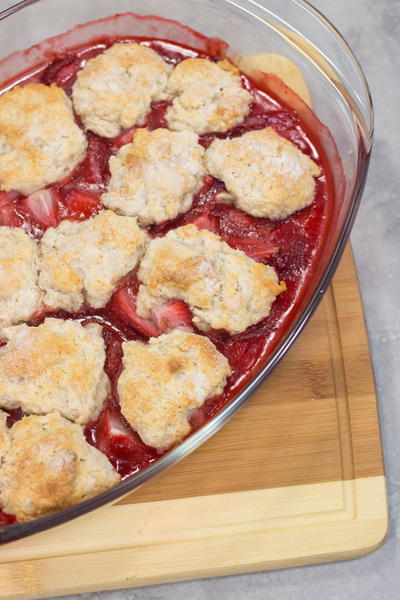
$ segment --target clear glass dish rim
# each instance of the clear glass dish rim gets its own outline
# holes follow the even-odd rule
[[[365,149],[364,157],[360,158],[354,187],[353,196],[338,242],[330,258],[328,266],[316,287],[315,292],[294,324],[289,332],[277,346],[264,366],[220,412],[206,424],[175,448],[142,471],[112,488],[83,502],[56,513],[30,522],[13,524],[0,527],[0,543],[10,542],[51,528],[83,515],[95,509],[113,502],[136,489],[153,477],[187,456],[220,429],[250,397],[278,364],[298,337],[318,306],[329,286],[347,243],[360,203],[365,184],[369,166],[370,154],[373,138],[374,110],[369,86],[362,68],[346,40],[337,29],[322,13],[306,0],[291,0],[296,4],[305,8],[309,11],[334,34],[344,51],[350,58],[359,74],[365,88],[369,127],[363,129],[364,136],[359,142]],[[0,21],[27,7],[38,3],[43,0],[23,0],[0,12]],[[249,0],[257,7],[264,8],[253,0]],[[228,0],[232,4],[236,3]]]

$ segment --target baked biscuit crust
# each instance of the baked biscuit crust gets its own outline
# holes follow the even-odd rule
[[[110,157],[111,178],[107,192],[102,196],[103,203],[111,209],[126,215],[136,215],[140,223],[144,226],[174,218],[191,207],[194,194],[201,186],[205,170],[203,164],[204,148],[198,144],[196,135],[191,131],[174,132],[160,128],[150,132],[145,129],[138,129],[135,133],[133,142],[122,147],[116,156]]]
[[[41,240],[41,269],[39,281],[41,289],[45,292],[44,301],[46,306],[75,312],[85,300],[92,306],[96,308],[104,306],[110,298],[119,279],[135,267],[142,256],[148,239],[147,233],[138,226],[136,218],[119,216],[111,211],[104,211],[92,218],[81,222],[63,221],[55,228],[48,229]]]
[[[87,443],[80,426],[69,422],[55,411],[47,415],[26,417],[14,424],[10,431],[10,446],[6,454],[0,472],[0,499],[6,512],[15,515],[21,523],[59,511],[102,492],[117,484],[120,478],[106,457],[99,451]]]
[[[166,116],[170,128],[177,131],[192,130],[199,134],[226,131],[239,123],[247,116],[252,99],[251,94],[241,86],[240,71],[226,59],[217,63],[201,58],[188,58],[179,63],[172,72],[168,82],[167,93],[174,98],[172,105],[167,111]]]
[[[240,251],[233,249],[216,235],[206,230],[199,230],[195,225],[187,225],[170,231],[164,238],[156,238],[151,241],[138,271],[138,279],[143,282],[139,289],[137,300],[137,310],[140,317],[148,317],[152,308],[169,298],[178,298],[184,300],[190,307],[194,315],[193,321],[201,330],[216,329],[224,329],[232,334],[241,332],[268,315],[272,304],[278,294],[286,289],[285,285],[279,282],[275,271],[272,267],[256,262]]]
[[[208,338],[179,329],[156,338],[151,338],[148,344],[132,341],[123,343],[123,371],[118,382],[118,389],[122,413],[144,442],[162,452],[179,441],[191,431],[189,422],[191,411],[195,408],[202,405],[206,399],[221,393],[231,372],[227,359],[220,353]]]
[[[35,312],[40,308],[42,295],[37,283],[39,263],[39,255],[38,244],[23,229],[0,226],[0,325],[6,326],[30,319]]]
[[[150,108],[151,102],[163,99],[168,77],[172,67],[165,62],[154,50],[136,43],[116,43],[94,58],[90,59],[78,74],[77,79],[73,87],[72,97],[75,110],[80,116],[86,128],[102,136],[110,138],[117,136],[123,129],[141,123]]]
[[[272,219],[282,219],[313,203],[315,188],[315,178],[321,175],[320,167],[311,159],[290,142],[269,128],[248,132],[237,138],[214,141],[207,150],[205,156],[206,167],[211,174],[225,183],[227,189],[234,197],[234,202],[238,208],[256,217],[266,217]]]
[[[87,146],[86,138],[74,119],[71,102],[62,89],[54,85],[48,86],[38,83],[30,83],[22,87],[18,86],[0,96],[0,189],[6,191],[15,190],[27,195],[65,177],[74,170],[84,157]]]
[[[44,323],[36,327],[21,325],[2,329],[2,337],[8,341],[5,346],[0,347],[0,406],[7,409],[21,408],[25,413],[44,414],[56,409],[65,417],[78,423],[85,423],[98,417],[109,391],[109,381],[103,370],[105,359],[105,351],[101,325],[90,323],[84,327],[78,322],[52,318],[47,318]]]

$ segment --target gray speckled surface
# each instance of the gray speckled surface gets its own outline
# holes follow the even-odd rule
[[[387,541],[377,552],[361,559],[339,563],[163,585],[144,588],[71,596],[69,600],[165,600],[236,599],[263,600],[394,600],[400,599],[400,476],[398,467],[400,460],[400,314],[398,308],[400,293],[400,279],[397,275],[400,251],[400,155],[399,136],[400,76],[400,0],[314,0],[314,4],[327,15],[346,37],[363,66],[371,87],[376,109],[376,142],[367,187],[352,237],[365,308],[378,391],[389,495],[391,529]]]

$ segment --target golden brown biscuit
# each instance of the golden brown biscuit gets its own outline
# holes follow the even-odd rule
[[[151,338],[148,344],[132,341],[123,343],[123,371],[118,382],[118,389],[122,413],[131,425],[139,434],[145,443],[163,452],[190,432],[189,422],[191,411],[204,403],[206,399],[221,393],[231,372],[227,359],[219,353],[214,345],[208,338],[176,328],[171,332],[156,338]]]
[[[0,96],[0,189],[5,191],[16,190],[27,195],[56,181],[71,173],[84,157],[87,145],[86,138],[74,119],[71,102],[62,89],[54,85],[48,86],[38,83],[30,83],[22,87],[18,86]]]
[[[168,75],[172,67],[165,62],[154,50],[136,43],[117,43],[112,46],[94,58],[90,59],[78,74],[76,82],[73,87],[72,97],[75,110],[80,116],[86,128],[104,137],[116,137],[122,129],[141,123],[144,117],[149,110],[152,101],[161,100],[167,83]]]
[[[261,130],[247,132],[240,137],[223,140],[215,140],[206,151],[205,157],[206,167],[211,174],[225,183],[227,189],[234,197],[234,202],[238,208],[256,217],[267,217],[271,219],[281,219],[311,204],[314,198],[315,186],[315,178],[321,174],[320,168],[317,164],[290,142],[269,127]]]
[[[165,237],[153,239],[150,243],[140,265],[138,276],[143,283],[140,287],[137,298],[137,309],[140,317],[149,317],[152,308],[168,298],[178,298],[184,300],[190,307],[194,315],[193,322],[201,329],[224,329],[233,334],[243,331],[248,327],[266,317],[277,295],[285,289],[284,284],[279,283],[275,270],[271,267],[254,261],[239,250],[234,250],[216,235],[206,230],[200,230],[194,225],[188,225],[170,231]]]
[[[119,279],[135,267],[143,254],[148,238],[147,233],[137,225],[136,218],[119,216],[107,210],[90,219],[81,222],[63,221],[55,228],[48,228],[41,241],[41,268],[39,281],[41,289],[45,292],[44,299],[45,305],[55,308],[62,308],[69,311],[76,311],[85,300],[92,306],[96,308],[104,306],[110,298]]]
[[[77,321],[47,318],[44,323],[36,327],[21,325],[2,329],[2,336],[8,341],[5,346],[0,347],[0,406],[7,409],[21,408],[25,413],[44,414],[56,409],[65,417],[79,423],[85,423],[99,415],[109,390],[109,381],[103,370],[105,359],[105,352],[101,326],[94,323],[83,326]]]
[[[107,207],[126,215],[136,215],[142,226],[174,218],[191,207],[194,195],[201,185],[205,171],[203,164],[204,148],[198,144],[196,135],[191,131],[173,132],[161,128],[150,132],[145,129],[139,129],[135,132],[133,143],[122,146],[117,155],[110,158],[111,178],[107,192],[103,195],[102,200]]]
[[[199,134],[226,131],[239,123],[247,116],[252,99],[251,94],[242,87],[239,70],[226,59],[216,63],[210,60],[201,58],[189,58],[184,60],[175,67],[168,81],[167,93],[174,97],[172,105],[167,111],[166,116],[169,127],[175,131],[192,130]]]
[[[26,417],[14,424],[10,431],[10,447],[5,456],[0,472],[0,499],[6,512],[15,515],[19,521],[24,522],[59,511],[102,492],[117,484],[120,478],[106,457],[99,451],[86,442],[81,427],[66,420],[55,411],[47,415]]]
[[[12,228],[0,225],[0,325],[6,326],[26,320],[29,320],[32,316],[41,306],[42,294],[38,286],[39,251],[37,242],[31,238],[25,231],[19,228]]]

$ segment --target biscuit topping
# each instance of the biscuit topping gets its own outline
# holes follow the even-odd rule
[[[145,443],[161,451],[166,450],[190,432],[190,414],[193,409],[203,404],[206,399],[221,393],[231,372],[227,359],[217,351],[213,343],[205,337],[176,328],[170,333],[151,339],[148,344],[132,341],[123,343],[123,371],[119,379],[118,386],[122,413],[130,424],[139,434]]]
[[[36,327],[21,325],[2,329],[2,336],[7,341],[6,345],[0,347],[0,407],[7,409],[21,408],[25,413],[44,414],[56,409],[65,417],[78,423],[85,423],[99,415],[109,391],[109,381],[103,370],[105,359],[105,352],[101,326],[92,322],[84,327],[78,321],[66,321],[54,318],[47,318],[44,323]]]
[[[0,499],[6,512],[16,515],[17,519],[22,522],[56,512],[96,495],[117,484],[120,478],[104,455],[86,442],[81,428],[60,416],[58,412],[55,411],[47,415],[26,417],[14,424],[10,431],[10,445],[5,455],[3,464],[0,470]]]
[[[234,250],[216,235],[206,230],[199,230],[195,225],[189,225],[170,231],[164,238],[156,238],[151,241],[139,268],[138,277],[142,281],[137,298],[137,308],[139,316],[147,318],[153,308],[168,298],[180,298],[188,304],[194,315],[193,322],[201,329],[224,329],[233,334],[243,331],[248,327],[266,317],[276,296],[285,289],[284,284],[279,283],[275,270],[271,267],[254,261],[239,250]]]
[[[188,58],[177,65],[169,78],[167,89],[167,93],[174,97],[172,105],[167,111],[167,119],[169,127],[173,130],[180,131],[190,129],[199,134],[226,131],[241,122],[247,116],[252,98],[251,94],[241,86],[240,71],[226,59],[217,63],[201,58]]]
[[[171,68],[153,49],[134,43],[116,43],[99,55],[89,60],[78,74],[76,82],[73,87],[72,97],[75,110],[80,116],[86,128],[102,136],[111,138],[117,136],[121,130],[142,122],[144,117],[149,110],[152,101],[162,100]]]
[[[63,221],[55,228],[48,229],[42,239],[41,244],[42,257],[39,285],[45,292],[44,301],[47,306],[54,308],[62,308],[69,311],[76,311],[85,300],[92,306],[96,308],[104,306],[111,296],[120,278],[135,268],[144,251],[148,238],[147,234],[137,225],[136,218],[119,216],[111,211],[105,211],[83,222]]]
[[[308,157],[325,166],[326,159],[318,142],[319,122],[303,131],[299,116],[244,76],[227,60],[221,60],[223,46],[208,58],[171,41],[152,39],[116,43],[117,36],[70,52],[29,73],[22,74],[11,92],[0,91],[0,503],[6,511],[3,522],[26,521],[61,510],[104,490],[144,468],[207,421],[233,398],[243,381],[250,381],[299,311],[304,287],[314,276],[319,253],[328,233],[332,208],[328,173]],[[294,146],[285,137],[297,140]]]
[[[40,308],[42,295],[37,285],[39,262],[38,244],[23,230],[19,228],[4,227],[0,227],[0,325],[6,326],[11,324],[29,320],[35,311]]]
[[[125,215],[136,215],[143,226],[174,218],[179,214],[188,210],[191,206],[194,194],[201,185],[205,170],[203,164],[204,148],[197,143],[197,136],[191,131],[173,132],[161,128],[150,132],[145,129],[138,129],[134,136],[133,143],[123,146],[116,156],[111,157],[110,162],[111,179],[108,190],[102,197],[103,203],[110,208]]]
[[[237,138],[214,141],[206,152],[205,159],[207,168],[213,176],[224,181],[227,189],[234,197],[234,202],[238,208],[256,217],[267,217],[271,219],[282,219],[312,203],[315,190],[315,178],[322,174],[319,166],[290,142],[269,127],[261,130],[250,131]]]
[[[84,157],[87,145],[86,138],[74,119],[71,102],[62,89],[54,85],[48,86],[37,83],[30,83],[22,87],[17,86],[0,96],[0,190],[16,190],[27,195],[48,185],[70,174]]]

